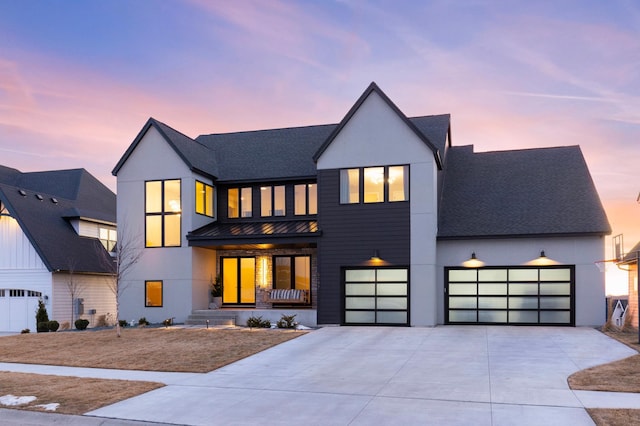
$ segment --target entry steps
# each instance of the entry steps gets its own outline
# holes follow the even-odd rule
[[[206,325],[209,319],[209,325],[236,325],[236,315],[231,312],[227,312],[219,310],[193,310],[185,322],[186,325]]]

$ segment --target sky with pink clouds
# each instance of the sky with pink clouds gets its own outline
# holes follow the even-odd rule
[[[150,115],[192,137],[200,134],[339,122],[370,82],[374,80],[407,116],[452,113],[452,140],[455,145],[473,144],[478,151],[572,145],[581,146],[615,234],[624,233],[627,249],[640,239],[640,204],[636,203],[640,184],[640,3],[634,0],[509,1],[505,0],[417,1],[279,1],[148,0],[68,1],[4,0],[0,2],[0,164],[26,171],[84,167],[114,190],[116,179],[109,173]]]

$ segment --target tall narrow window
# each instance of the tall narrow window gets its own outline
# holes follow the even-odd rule
[[[242,217],[252,217],[252,188],[247,187],[241,189],[241,213]]]
[[[145,307],[163,307],[163,281],[145,281]]]
[[[340,171],[340,203],[344,204],[359,203],[360,201],[359,189],[360,185],[360,169],[344,169]]]
[[[384,167],[370,167],[368,168],[364,168],[364,203],[373,203],[384,202]]]
[[[284,184],[279,186],[265,186],[261,187],[260,196],[261,194],[261,217],[274,216],[285,216],[286,212],[285,207],[285,188]]]
[[[406,166],[390,166],[388,169],[388,201],[392,202],[399,201],[407,201],[409,198],[409,166],[405,165]]]
[[[317,184],[300,184],[294,186],[294,215],[308,215],[317,214]]]
[[[196,180],[195,185],[195,205],[196,213],[212,217],[214,216],[214,191],[213,186],[204,183]]]
[[[145,235],[146,247],[169,247],[181,245],[181,180],[150,181],[146,182],[145,189],[145,210],[146,220]]]
[[[248,217],[252,216],[252,187],[246,187],[244,188],[228,188],[228,218]]]

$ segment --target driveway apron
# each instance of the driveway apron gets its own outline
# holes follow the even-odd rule
[[[377,424],[400,425],[426,424],[441,425],[593,425],[578,392],[569,389],[566,378],[576,371],[631,356],[637,352],[590,328],[455,326],[441,326],[432,328],[351,327],[328,327],[320,329],[207,374],[196,375],[175,381],[163,388],[87,413],[90,416],[192,425],[366,425]]]

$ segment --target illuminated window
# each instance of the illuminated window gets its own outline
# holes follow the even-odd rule
[[[392,166],[388,167],[388,202],[405,201],[409,200],[409,166],[406,165],[402,166]]]
[[[204,183],[196,180],[195,185],[195,210],[197,214],[201,214],[210,217],[214,217],[214,190],[213,186]]]
[[[360,198],[359,190],[360,184],[360,169],[344,169],[340,171],[340,203],[345,204],[360,203]]]
[[[403,165],[401,166],[387,166],[367,167],[362,169],[363,178],[360,182],[360,173],[361,169],[346,169],[340,170],[340,200],[341,204],[360,203],[360,192],[362,192],[364,199],[364,203],[376,203],[389,202],[408,201],[409,197],[409,166]]]
[[[294,186],[294,206],[295,204],[294,213],[296,215],[308,215],[317,214],[317,184],[300,184]]]
[[[117,233],[116,229],[99,227],[99,238],[101,242],[105,248],[108,252],[114,252],[116,248],[117,240]]]
[[[311,285],[311,260],[310,256],[274,256],[274,288],[279,289],[296,289],[309,290]]]
[[[252,217],[252,187],[246,187],[244,188],[228,188],[228,218],[248,217]]]
[[[145,281],[145,307],[163,307],[163,281]]]
[[[285,216],[286,213],[285,208],[285,188],[284,184],[279,186],[264,186],[260,188],[261,204],[261,217],[274,216]]]
[[[384,167],[370,167],[368,168],[364,168],[364,203],[375,203],[384,202]]]
[[[150,181],[146,182],[145,189],[145,208],[146,220],[145,235],[146,247],[160,247],[181,246],[181,180]]]

